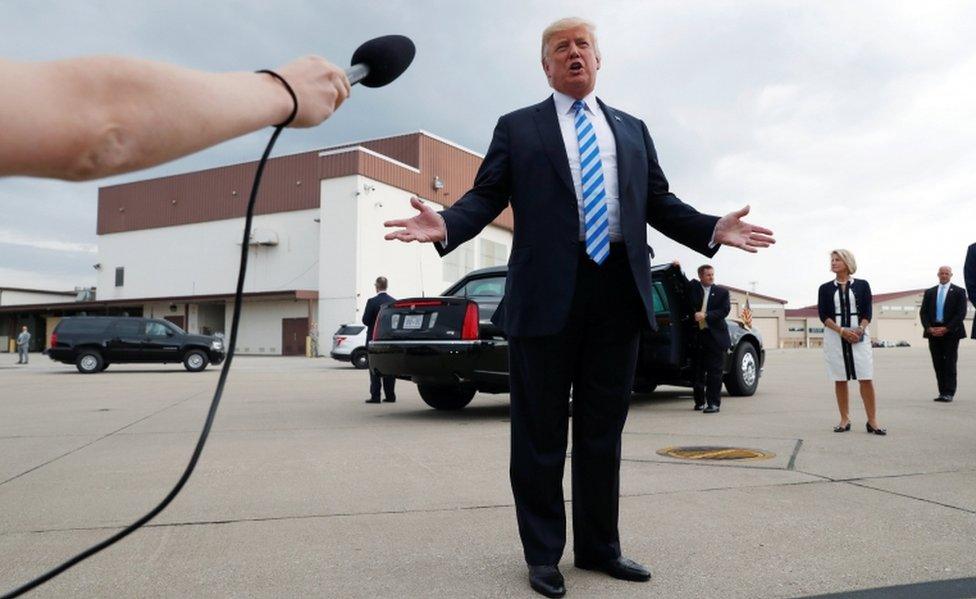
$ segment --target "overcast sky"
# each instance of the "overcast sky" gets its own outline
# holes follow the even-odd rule
[[[550,93],[538,61],[541,30],[558,17],[578,15],[596,22],[603,62],[596,93],[609,104],[647,122],[674,193],[702,211],[721,215],[748,203],[754,211],[749,220],[775,229],[778,245],[756,256],[725,247],[713,260],[719,281],[790,300],[789,308],[814,303],[818,284],[828,279],[829,250],[840,246],[852,250],[875,293],[931,286],[939,264],[951,264],[961,285],[965,247],[976,241],[976,37],[976,2],[627,2],[435,1],[335,2],[69,2],[0,0],[0,56],[16,60],[46,60],[100,53],[124,54],[210,70],[250,70],[274,67],[302,54],[317,53],[343,65],[361,40],[399,32],[415,39],[418,57],[404,77],[385,89],[354,88],[353,97],[334,117],[315,130],[285,132],[276,146],[277,155],[423,129],[484,153],[498,115],[543,99]],[[0,286],[65,288],[94,283],[98,186],[258,159],[270,131],[263,131],[151,170],[86,184],[0,178]],[[704,258],[656,234],[651,239],[659,260],[679,258],[689,271]]]

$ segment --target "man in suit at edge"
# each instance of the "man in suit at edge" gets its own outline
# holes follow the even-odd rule
[[[386,293],[388,282],[385,277],[379,276],[375,282],[375,288],[378,294],[368,300],[363,314],[362,323],[367,326],[367,348],[372,339],[377,316],[381,308],[386,305],[395,302],[395,298]],[[385,402],[395,402],[395,377],[389,376],[379,377],[370,368],[369,372],[370,382],[370,398],[364,403],[380,403],[380,394],[381,378]]]
[[[693,312],[692,314],[695,340],[693,354],[694,373],[693,386],[695,409],[707,414],[720,412],[722,379],[725,354],[732,345],[726,321],[731,309],[729,290],[714,284],[715,272],[711,265],[703,265],[698,268],[698,279],[689,283],[689,297]]]
[[[964,281],[969,299],[970,303],[976,308],[976,242],[968,247],[967,256],[964,265]],[[973,330],[971,332],[972,339],[976,339],[976,320],[974,320]]]
[[[956,391],[958,348],[960,340],[966,337],[964,322],[967,311],[966,291],[951,283],[952,269],[948,266],[941,266],[938,271],[939,285],[924,291],[920,312],[920,319],[924,330],[922,335],[927,339],[937,379],[939,394],[934,400],[940,402],[952,402]]]
[[[621,556],[618,522],[621,435],[628,410],[641,327],[655,327],[646,225],[709,257],[724,243],[753,252],[774,242],[771,231],[743,222],[748,206],[723,218],[701,214],[670,193],[646,126],[639,119],[606,105],[593,94],[601,59],[592,23],[576,18],[556,21],[542,33],[542,66],[554,94],[542,102],[500,117],[472,188],[451,207],[438,214],[414,197],[410,202],[420,215],[384,223],[401,229],[385,235],[390,240],[433,242],[441,256],[472,239],[510,204],[514,215],[513,241],[504,299],[492,319],[509,337],[511,417],[511,479],[519,530],[532,589],[549,597],[565,595],[564,580],[558,568],[566,540],[566,519],[562,482],[567,442],[569,393],[574,393],[572,480],[575,567],[600,571],[619,579],[645,582],[652,575],[645,567]]]

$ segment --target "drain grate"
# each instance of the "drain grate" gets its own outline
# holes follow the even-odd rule
[[[775,453],[757,449],[714,446],[685,446],[683,447],[668,447],[656,451],[659,455],[682,459],[695,460],[757,460],[775,458]]]

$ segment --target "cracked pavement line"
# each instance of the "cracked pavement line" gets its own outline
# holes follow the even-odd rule
[[[30,468],[5,480],[0,481],[0,486],[6,484],[68,456],[78,452],[98,442],[115,435],[133,426],[174,407],[191,400],[210,391],[201,391],[162,408],[95,439]]]

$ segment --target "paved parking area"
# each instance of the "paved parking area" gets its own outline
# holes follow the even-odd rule
[[[719,415],[693,413],[688,392],[671,387],[634,400],[625,433],[620,528],[625,554],[651,566],[655,578],[648,584],[625,583],[573,568],[570,552],[562,561],[570,597],[730,598],[829,596],[880,597],[976,597],[976,342],[965,341],[960,352],[960,391],[954,404],[933,403],[935,383],[925,348],[875,349],[880,421],[891,431],[885,438],[866,434],[859,400],[853,400],[854,432],[835,435],[836,409],[819,350],[771,350],[759,394],[750,398],[726,398]],[[330,359],[240,358],[236,361],[211,438],[196,473],[180,497],[154,523],[33,593],[44,597],[529,597],[507,476],[508,430],[507,396],[479,396],[461,413],[438,412],[425,407],[412,384],[399,382],[397,404],[366,405],[367,375]],[[189,375],[182,367],[114,365],[103,374],[86,376],[36,355],[28,368],[14,366],[16,355],[0,354],[0,592],[4,592],[133,521],[165,495],[183,469],[202,424],[218,371]],[[687,462],[658,455],[657,450],[671,445],[731,445],[773,451],[769,460],[731,464]]]

